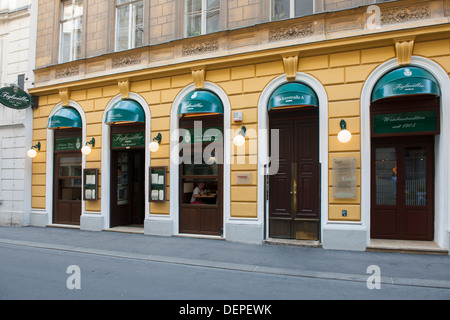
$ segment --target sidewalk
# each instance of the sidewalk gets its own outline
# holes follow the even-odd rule
[[[445,255],[426,255],[379,252],[362,252],[327,250],[321,248],[301,247],[269,244],[255,245],[238,243],[222,240],[180,237],[163,237],[129,233],[111,232],[106,231],[100,232],[82,231],[77,229],[25,227],[0,227],[0,245],[16,245],[49,249],[136,259],[237,270],[242,271],[340,280],[365,282],[372,273],[367,273],[367,268],[372,265],[379,266],[383,283],[443,288],[450,289],[450,257]]]

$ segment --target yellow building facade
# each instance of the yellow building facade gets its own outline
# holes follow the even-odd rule
[[[69,107],[77,111],[81,118],[80,135],[82,141],[76,152],[94,137],[95,143],[89,155],[79,154],[81,170],[70,183],[80,185],[82,194],[87,191],[85,169],[98,169],[96,199],[80,199],[80,219],[78,224],[81,229],[101,231],[113,227],[112,204],[120,195],[112,174],[113,158],[127,152],[112,149],[113,128],[105,122],[108,112],[124,99],[136,101],[144,111],[140,192],[143,196],[143,233],[153,235],[208,235],[232,241],[259,243],[277,238],[271,232],[271,202],[276,202],[267,160],[273,153],[270,130],[273,124],[268,106],[276,89],[288,83],[299,83],[311,89],[316,94],[317,138],[317,186],[309,191],[316,193],[317,209],[316,218],[301,220],[314,222],[315,236],[302,238],[301,234],[309,233],[301,227],[292,235],[277,237],[285,239],[310,240],[328,249],[365,250],[375,236],[371,230],[374,199],[373,145],[371,111],[372,93],[379,80],[394,69],[415,67],[425,70],[434,76],[439,87],[439,133],[434,134],[432,233],[431,240],[448,250],[450,226],[449,208],[450,100],[450,1],[395,1],[378,4],[380,15],[364,6],[285,20],[262,23],[247,27],[149,45],[125,51],[107,53],[64,63],[48,63],[42,50],[38,50],[35,88],[29,90],[32,95],[39,97],[39,106],[34,110],[33,131],[33,144],[40,142],[41,147],[32,164],[32,202],[31,225],[66,224],[55,219],[55,202],[60,195],[54,190],[58,182],[58,131],[49,127],[49,121],[59,110]],[[183,231],[182,222],[182,193],[188,182],[183,178],[182,167],[175,161],[179,154],[176,130],[183,126],[179,111],[181,103],[196,90],[210,91],[219,98],[223,106],[220,120],[223,136],[223,165],[219,167],[220,211],[220,233]],[[165,167],[164,201],[152,201],[152,168]],[[349,196],[336,196],[338,174],[349,177]],[[341,120],[345,120],[346,128],[352,133],[349,143],[340,142]],[[245,125],[245,148],[235,146],[233,140]],[[148,146],[160,132],[161,138],[158,151],[150,152]],[[339,158],[350,161],[343,174]],[[127,178],[122,161],[121,179]],[[299,141],[295,148],[306,144]],[[372,17],[374,25],[367,24]]]

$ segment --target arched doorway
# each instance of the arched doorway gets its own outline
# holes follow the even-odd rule
[[[51,181],[52,189],[52,219],[51,223],[58,224],[79,225],[82,212],[82,157],[81,150],[83,138],[83,122],[80,114],[74,107],[66,106],[57,109],[49,118],[47,128],[51,130],[53,134],[51,138],[53,149],[48,151],[52,153],[53,161],[52,175],[54,179]]]
[[[269,125],[270,131],[278,130],[278,157],[271,160],[277,162],[278,171],[269,177],[269,203],[268,208],[269,238],[276,238],[306,240],[320,240],[320,179],[319,142],[319,103],[316,93],[308,86],[301,82],[290,82],[283,84],[274,90],[268,101]],[[274,146],[270,144],[269,149],[273,151]]]
[[[393,69],[384,74],[374,87],[371,97],[370,113],[371,129],[371,228],[370,233],[372,238],[411,240],[434,240],[435,192],[435,135],[440,134],[440,90],[438,82],[432,74],[422,68],[411,66]]]
[[[181,162],[179,166],[179,233],[203,234],[221,236],[223,235],[223,170],[224,162],[223,149],[224,145],[223,114],[223,105],[219,97],[210,90],[194,90],[185,96],[179,105],[178,109],[180,136],[181,136],[180,149]]]
[[[145,127],[146,119],[144,110],[140,103],[132,99],[121,99],[112,105],[105,114],[105,124],[110,125],[110,133],[108,142],[110,149],[110,167],[109,174],[110,206],[109,227],[124,226],[124,225],[143,226],[145,215],[145,180],[145,146],[146,140]]]

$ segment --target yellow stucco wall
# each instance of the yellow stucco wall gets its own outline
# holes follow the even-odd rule
[[[362,48],[348,48],[348,51],[335,52],[330,48],[328,53],[317,54],[313,51],[300,55],[298,71],[312,75],[323,85],[328,97],[328,135],[329,195],[328,212],[329,220],[340,220],[359,221],[361,217],[361,187],[360,102],[361,91],[365,80],[376,67],[396,56],[394,44]],[[243,123],[231,123],[231,129],[238,130],[243,124],[249,129],[257,130],[258,112],[258,101],[262,91],[272,80],[284,73],[283,63],[280,56],[275,56],[272,61],[258,62],[244,61],[242,65],[221,63],[218,67],[209,66],[204,79],[221,87],[227,95],[231,106],[231,112],[241,111],[243,115]],[[169,153],[170,125],[170,114],[173,102],[178,93],[193,81],[191,73],[187,73],[135,81],[131,80],[130,91],[141,95],[149,104],[151,115],[151,137],[155,136],[159,131],[162,135],[162,143],[158,152],[151,154],[151,166],[166,166],[170,169]],[[246,163],[239,164],[235,156],[231,169],[231,217],[257,217],[257,141],[255,136],[247,140]],[[86,159],[86,168],[101,168],[101,133],[103,112],[112,98],[119,94],[118,85],[112,84],[105,86],[98,86],[70,92],[70,99],[78,103],[84,110],[87,121],[87,140],[93,137],[97,140],[94,150]],[[46,140],[47,136],[46,127],[50,111],[61,101],[58,94],[40,96],[39,108],[34,111],[34,123],[33,142],[41,141],[41,152],[33,159],[32,196],[32,208],[45,208]],[[353,156],[357,158],[358,180],[358,195],[356,200],[333,200],[331,184],[332,157]],[[441,39],[415,43],[413,55],[426,57],[434,61],[450,73],[450,39]],[[352,140],[345,145],[337,141],[340,119],[346,119],[348,129],[352,132]],[[149,211],[153,214],[169,214],[170,200],[165,203],[151,203]],[[235,175],[240,172],[252,172],[252,180],[250,185],[237,185]],[[99,212],[101,208],[101,200],[94,202],[86,202],[86,211]],[[341,217],[342,208],[348,211],[347,217]],[[169,183],[169,170],[166,182]],[[170,186],[168,184],[167,197]]]

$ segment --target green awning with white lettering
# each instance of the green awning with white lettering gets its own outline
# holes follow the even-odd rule
[[[140,122],[145,123],[145,114],[143,109],[141,105],[136,101],[127,99],[123,99],[115,103],[112,108],[108,110],[106,114],[105,123],[110,124],[116,123],[133,122]]]
[[[309,87],[301,83],[295,82],[291,82],[282,85],[274,91],[269,99],[268,110],[276,108],[297,107],[311,106],[315,107],[319,107],[317,96],[313,90]]]
[[[179,106],[178,111],[179,116],[190,114],[223,114],[224,110],[223,105],[219,97],[215,94],[209,91],[205,90],[197,90],[188,94],[182,101]]]
[[[63,107],[57,111],[54,115],[49,118],[48,125],[47,127],[50,129],[65,128],[82,128],[82,122],[81,117],[77,110],[71,107]]]
[[[431,73],[423,69],[415,67],[403,67],[388,73],[377,82],[372,93],[371,102],[374,102],[382,99],[412,95],[425,95],[440,96],[440,91],[439,86],[437,81]]]

